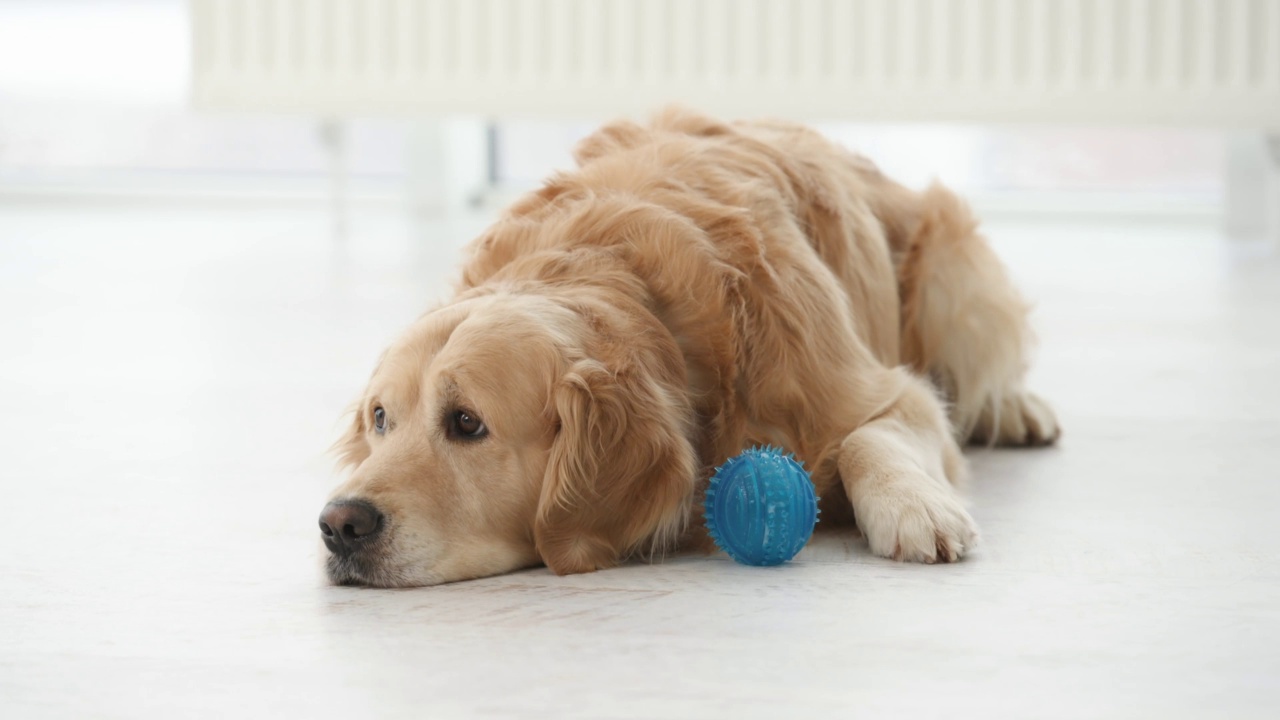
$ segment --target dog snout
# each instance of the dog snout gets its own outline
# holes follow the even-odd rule
[[[370,503],[360,500],[347,500],[332,502],[325,506],[319,518],[319,524],[325,546],[334,554],[345,556],[368,544],[377,537],[383,528],[384,516]]]

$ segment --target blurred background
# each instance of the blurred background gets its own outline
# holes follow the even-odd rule
[[[284,0],[6,0],[0,3],[0,200],[324,202],[331,213],[372,203],[433,211],[494,207],[555,169],[568,167],[571,144],[600,121],[622,114],[636,116],[673,99],[726,116],[785,116],[813,123],[913,186],[938,178],[964,192],[987,212],[1155,213],[1224,219],[1230,203],[1244,204],[1232,221],[1241,234],[1264,232],[1265,170],[1264,122],[1276,122],[1279,11],[1272,0],[1041,0],[1017,2],[839,2],[822,0],[718,2],[390,0],[307,2]]]

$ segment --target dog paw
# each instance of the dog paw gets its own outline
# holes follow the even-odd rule
[[[919,477],[901,478],[867,495],[855,509],[856,522],[874,554],[900,561],[931,563],[957,561],[976,544],[978,536],[976,525],[952,488],[921,473]]]
[[[1029,392],[1021,392],[1003,397],[998,414],[990,407],[983,412],[970,436],[969,443],[974,444],[994,444],[1002,446],[1044,446],[1053,444],[1062,435],[1054,412],[1045,400]]]

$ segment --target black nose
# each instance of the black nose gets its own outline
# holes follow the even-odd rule
[[[383,526],[383,516],[373,505],[361,500],[335,501],[325,506],[319,518],[319,524],[325,546],[333,553],[345,556],[377,537]]]

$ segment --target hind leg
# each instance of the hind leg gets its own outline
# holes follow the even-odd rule
[[[1000,406],[998,410],[991,406],[984,408],[967,439],[969,443],[1008,446],[1040,446],[1051,445],[1059,438],[1061,431],[1052,408],[1039,396],[1024,390],[1003,393],[999,399]]]
[[[1023,387],[1032,335],[1027,320],[1028,308],[1008,277],[1003,266],[977,230],[977,221],[964,203],[947,189],[936,185],[919,196],[919,223],[899,272],[903,303],[902,355],[905,362],[932,379],[947,397],[951,422],[957,441],[1016,446],[1053,444],[1061,432],[1050,405]]]

